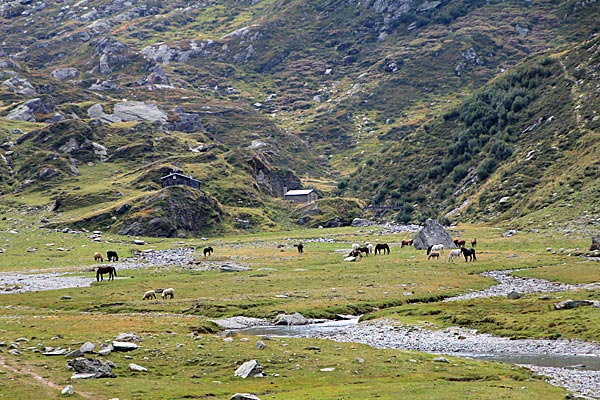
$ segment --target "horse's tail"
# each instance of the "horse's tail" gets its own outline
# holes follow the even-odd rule
[[[476,256],[475,249],[471,249],[473,250],[472,255],[473,260],[477,260]]]
[[[117,271],[115,267],[112,267],[114,276],[117,276]]]

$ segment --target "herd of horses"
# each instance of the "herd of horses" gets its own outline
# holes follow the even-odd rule
[[[379,243],[373,246],[370,242],[363,246],[357,243],[354,243],[348,257],[353,258],[353,261],[369,254],[378,255],[380,254],[385,255],[390,255],[390,246],[386,243]],[[465,248],[466,241],[462,239],[456,239],[452,241],[458,248],[450,251],[448,257],[448,262],[453,262],[455,258],[460,258],[461,253],[464,257],[466,262],[477,260],[476,256],[475,247],[477,244],[477,239],[471,239],[471,248]],[[113,280],[117,275],[116,267],[109,265],[104,265],[96,268],[96,278],[98,282],[104,280],[104,275],[108,275],[108,280]],[[435,259],[439,260],[444,251],[444,245],[440,244],[430,245],[427,249],[427,260]],[[110,250],[106,253],[106,259],[110,262],[119,260],[118,254],[114,251]],[[212,255],[214,251],[212,247],[205,247],[203,250],[204,257]],[[100,252],[96,252],[94,255],[94,261],[104,262],[104,258]],[[413,246],[413,239],[401,241],[401,248],[408,246]],[[303,254],[304,250],[304,245],[301,243],[292,245],[297,248],[298,254]],[[148,297],[145,294],[144,298]]]
[[[354,243],[351,250],[346,259],[349,261],[355,261],[364,255],[367,256],[370,254],[390,254],[390,248],[388,244],[384,243],[377,244],[374,246],[368,243],[364,247],[357,243]],[[448,262],[453,262],[455,258],[459,258],[461,255],[465,257],[465,262],[476,261],[476,256],[475,247],[477,244],[477,239],[471,239],[471,248],[465,248],[466,241],[462,239],[456,239],[452,241],[459,248],[450,251],[448,258]],[[427,249],[427,260],[435,259],[439,260],[444,252],[444,244],[437,244],[435,245],[430,245]],[[410,240],[401,240],[401,248],[408,246],[413,246],[414,242],[411,238]]]
[[[96,268],[96,280],[99,282],[104,280],[104,275],[108,275],[107,280],[114,280],[115,277],[117,277],[117,269],[113,266],[108,265],[104,265]],[[119,258],[117,252],[112,250],[108,250],[106,254],[106,259],[109,262],[115,262],[119,261]],[[103,256],[100,252],[95,252],[93,256],[94,261],[100,262],[104,262],[105,258]],[[203,249],[203,253],[204,257],[210,256],[214,251],[212,247],[207,247]]]
[[[450,251],[448,257],[448,262],[453,262],[455,258],[459,258],[461,254],[465,257],[465,262],[473,261],[477,261],[475,247],[477,244],[477,239],[471,240],[472,248],[465,248],[466,241],[462,239],[456,239],[452,241],[459,248]],[[444,246],[441,244],[437,244],[435,245],[430,245],[427,249],[427,254],[428,260],[434,259],[434,258],[439,260],[444,251]]]

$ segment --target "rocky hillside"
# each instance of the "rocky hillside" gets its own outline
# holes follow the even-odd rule
[[[543,212],[556,214],[557,223],[572,218],[566,209],[583,210],[563,204],[589,204],[584,220],[598,223],[598,204],[588,201],[598,170],[593,158],[597,125],[587,96],[594,96],[597,66],[594,50],[600,7],[595,1],[432,1],[390,0],[364,1],[228,0],[208,2],[180,1],[19,1],[0,4],[0,130],[2,134],[0,184],[5,205],[35,204],[51,211],[45,218],[50,225],[78,224],[123,232],[136,226],[134,234],[147,234],[152,216],[160,217],[160,234],[170,236],[240,228],[275,228],[290,221],[288,207],[279,200],[284,188],[314,187],[324,196],[356,197],[368,204],[395,206],[396,220],[418,222],[429,216],[447,216],[450,220],[504,220],[518,218],[529,225],[548,221]],[[161,189],[160,178],[175,168],[202,181],[201,194],[185,194]],[[210,219],[178,211],[199,201]]]

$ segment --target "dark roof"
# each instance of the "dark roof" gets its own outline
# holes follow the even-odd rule
[[[195,181],[202,182],[199,180],[194,178],[190,175],[186,175],[181,173],[175,172],[173,172],[169,174],[169,175],[161,177],[160,179],[163,180],[170,178],[171,178],[174,176],[178,176],[183,178],[188,179]]]

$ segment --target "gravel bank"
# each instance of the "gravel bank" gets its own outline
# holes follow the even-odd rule
[[[485,272],[480,275],[494,278],[498,284],[482,290],[446,299],[445,301],[457,301],[485,297],[505,296],[514,291],[524,294],[527,293],[550,293],[570,291],[585,289],[600,289],[600,283],[576,285],[551,282],[546,280],[530,278],[524,278],[513,276],[512,273],[524,269],[512,269],[514,270],[492,271]]]
[[[77,276],[73,273],[50,272],[38,273],[18,273],[12,272],[0,273],[0,294],[61,289],[79,287],[88,287],[96,280],[94,271],[98,264],[81,267],[77,273],[88,272],[90,277]],[[192,265],[194,257],[195,250],[191,249],[179,248],[181,249],[163,250],[157,251],[153,250],[141,251],[136,257],[130,258],[124,260],[113,264],[118,270],[132,270],[156,266],[187,266]]]
[[[343,342],[352,342],[366,344],[376,348],[389,348],[421,351],[430,353],[454,355],[512,354],[517,355],[584,355],[588,357],[600,357],[600,344],[571,340],[515,340],[484,334],[479,334],[472,330],[453,328],[438,331],[434,331],[415,327],[393,327],[389,321],[366,322],[345,328],[335,332],[320,332],[315,335],[306,334],[306,337],[316,337]],[[569,391],[600,400],[600,371],[593,371],[582,369],[542,367],[523,364],[523,366],[548,377],[550,383],[564,387]]]

